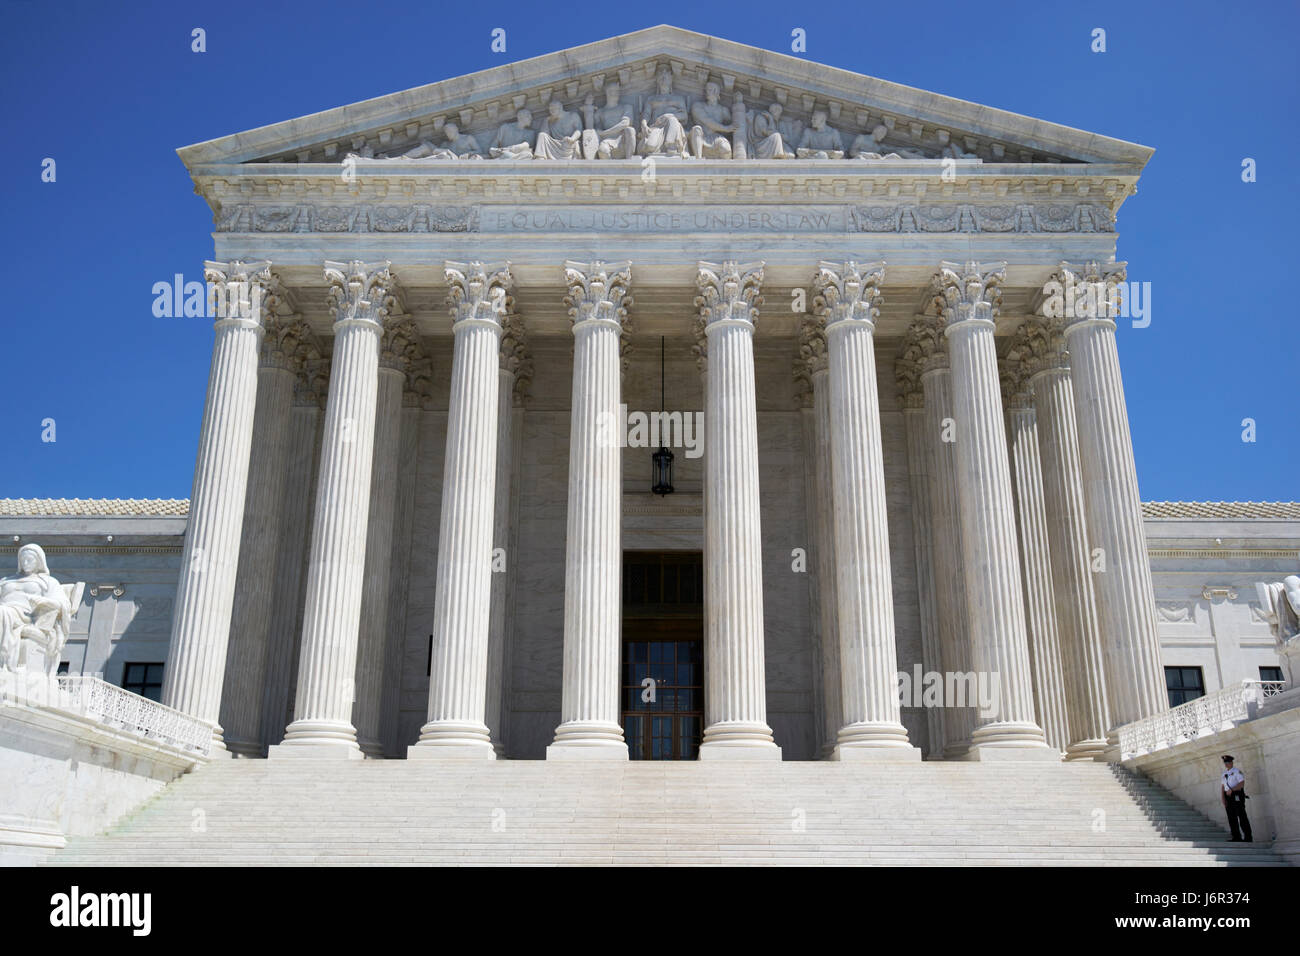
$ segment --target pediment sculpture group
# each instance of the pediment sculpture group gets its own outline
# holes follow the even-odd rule
[[[606,102],[599,106],[589,94],[581,112],[566,109],[558,98],[549,100],[546,115],[535,125],[532,111],[522,107],[485,142],[449,121],[442,125],[443,146],[427,141],[398,154],[376,157],[368,147],[353,155],[362,158],[460,160],[468,159],[541,160],[668,158],[729,159],[838,159],[869,160],[939,159],[980,159],[949,141],[938,157],[916,150],[882,145],[888,129],[883,124],[857,136],[846,146],[842,132],[827,124],[827,111],[815,110],[808,125],[786,115],[780,102],[759,109],[748,108],[740,91],[734,92],[730,107],[721,103],[719,83],[706,82],[704,96],[691,104],[686,96],[673,91],[673,71],[665,65],[657,72],[655,89],[647,95],[640,110],[622,96],[619,82],[607,81],[601,89]]]

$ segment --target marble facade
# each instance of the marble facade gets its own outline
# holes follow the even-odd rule
[[[1113,757],[1114,728],[1165,708],[1161,635],[1111,313],[1053,319],[1042,292],[1053,279],[1101,286],[1117,277],[1115,220],[1152,150],[667,27],[660,27],[185,148],[179,152],[215,219],[209,281],[240,307],[221,310],[175,600],[163,702],[209,722],[222,746],[238,756],[401,756],[436,759],[627,757],[618,721],[619,559],[624,549],[703,551],[705,567],[705,722],[700,759],[1053,759]],[[659,338],[664,338],[668,408],[704,413],[704,457],[677,456],[676,493],[662,500],[649,493],[649,449],[602,446],[595,421],[615,408],[658,409]],[[993,713],[899,706],[893,674],[913,669],[997,674]],[[1108,574],[1089,568],[1096,547],[1108,556]]]

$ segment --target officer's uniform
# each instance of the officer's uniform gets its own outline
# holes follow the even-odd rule
[[[1241,841],[1243,837],[1246,842],[1253,842],[1251,827],[1246,813],[1244,788],[1234,792],[1232,788],[1240,784],[1244,784],[1245,774],[1235,766],[1231,769],[1222,772],[1221,784],[1224,795],[1226,811],[1233,841]]]

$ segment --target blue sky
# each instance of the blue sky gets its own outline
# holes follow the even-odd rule
[[[788,54],[792,29],[807,30],[807,59],[1144,144],[1158,151],[1119,217],[1119,258],[1129,261],[1129,279],[1152,282],[1152,324],[1143,330],[1120,327],[1120,348],[1142,493],[1144,499],[1285,500],[1300,498],[1297,381],[1300,369],[1295,296],[1297,191],[1286,164],[1300,154],[1296,37],[1300,35],[1300,6],[1294,3],[998,3],[673,3],[606,5],[594,16],[546,3],[267,2],[245,7],[181,2],[70,3],[59,0],[4,0],[0,64],[8,145],[0,154],[4,219],[1,258],[7,296],[3,344],[6,393],[0,497],[188,497],[213,335],[208,320],[154,318],[150,287],[178,272],[195,279],[212,251],[210,215],[174,151],[188,144],[665,22]],[[207,30],[207,53],[190,52],[192,28]],[[490,52],[494,27],[507,29],[507,53]],[[1258,182],[1240,180],[1244,157],[1257,160]],[[41,182],[43,158],[57,160],[57,182]],[[1106,29],[1107,52],[1091,53],[1091,32]],[[1244,418],[1256,421],[1256,442],[1242,442]],[[55,419],[56,442],[41,441],[46,418]]]

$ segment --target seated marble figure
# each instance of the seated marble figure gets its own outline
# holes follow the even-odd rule
[[[50,574],[43,549],[35,544],[25,544],[18,551],[18,574],[0,578],[0,671],[15,671],[26,668],[37,659],[45,673],[54,674],[71,626],[74,596],[79,603],[82,585],[63,586]]]

